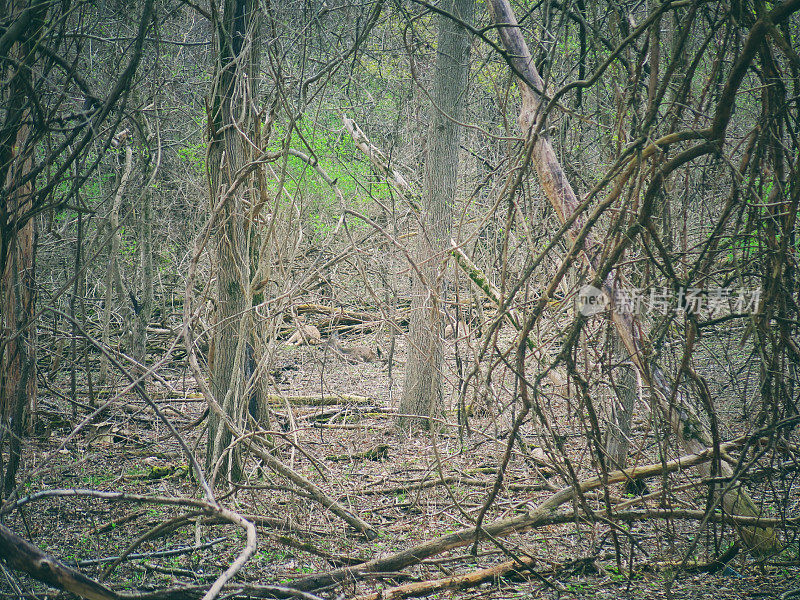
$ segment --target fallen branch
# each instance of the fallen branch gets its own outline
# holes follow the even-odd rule
[[[19,536],[0,523],[0,557],[12,568],[26,573],[38,580],[62,590],[68,591],[89,600],[119,600],[124,597],[78,571],[62,563]]]
[[[266,401],[272,404],[278,404],[282,405],[288,401],[290,405],[301,406],[332,406],[349,404],[366,405],[370,405],[374,403],[374,399],[364,396],[341,394],[332,394],[328,395],[302,395],[292,396],[270,395],[266,396]]]
[[[88,533],[90,535],[95,535],[109,531],[123,524],[128,523],[148,513],[144,510],[140,510],[123,516],[103,525],[91,529]]]
[[[336,321],[340,323],[351,324],[377,321],[381,320],[381,316],[373,314],[362,312],[346,310],[342,308],[337,308],[319,304],[309,303],[300,305],[294,308],[298,315],[302,314],[315,313],[329,315],[333,317],[332,321]]]
[[[203,549],[209,548],[225,540],[225,537],[221,537],[214,540],[198,545],[172,549],[142,553],[132,553],[125,556],[124,560],[134,560],[146,558],[153,558],[168,557],[191,553]],[[90,559],[76,562],[79,567],[91,566],[101,564],[118,561],[121,557],[115,556],[113,557],[106,557],[98,559]]]
[[[227,585],[223,590],[226,594],[226,598],[241,598],[249,600],[255,598],[285,598],[293,600],[325,600],[313,594],[302,592],[286,586],[242,584]],[[201,598],[204,587],[197,585],[195,586],[179,586],[158,591],[140,593],[135,595],[136,600],[190,600]],[[124,596],[125,600],[129,597]]]
[[[552,495],[536,507],[522,514],[496,521],[481,528],[481,536],[502,537],[554,522],[560,519],[555,510],[578,495],[603,486],[638,478],[643,479],[688,468],[710,461],[714,450],[707,448],[702,452],[681,457],[665,463],[656,463],[608,473],[606,479],[596,477],[585,480],[578,485],[564,488]],[[418,564],[423,560],[450,550],[471,544],[476,538],[476,528],[468,528],[421,543],[408,549],[386,556],[374,559],[363,564],[308,576],[293,583],[293,587],[306,591],[319,589],[350,579],[354,579],[373,572],[396,571]],[[722,450],[730,451],[741,445],[742,438],[722,445]],[[573,512],[563,516],[565,521],[576,518]]]
[[[535,563],[535,559],[528,557],[522,557],[520,561],[512,560],[462,575],[453,576],[440,579],[411,583],[379,591],[374,593],[357,596],[352,600],[389,600],[400,598],[425,596],[442,590],[474,587],[488,581],[493,581],[510,573],[521,574]]]
[[[409,482],[405,484],[392,487],[362,489],[358,491],[358,495],[390,495],[431,488],[443,485],[459,485],[481,487],[490,487],[494,484],[494,480],[486,479],[480,479],[456,475],[443,476],[445,477],[423,479]],[[546,489],[545,484],[530,484],[504,483],[504,488],[516,491],[530,491]]]

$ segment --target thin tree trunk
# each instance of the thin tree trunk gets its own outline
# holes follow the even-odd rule
[[[132,170],[133,154],[130,143],[125,144],[125,157],[119,182],[113,200],[107,223],[107,228],[110,238],[108,264],[105,279],[105,304],[102,319],[102,341],[106,347],[110,346],[110,321],[113,304],[113,292],[115,281],[115,267],[117,271],[117,288],[120,306],[127,304],[127,299],[124,295],[117,265],[120,246],[119,223],[119,214],[121,205]],[[108,357],[102,354],[98,379],[99,385],[105,385],[108,374]]]
[[[141,373],[146,370],[147,358],[147,327],[152,316],[154,302],[152,240],[153,233],[152,224],[152,194],[150,190],[145,190],[142,196],[141,221],[140,225],[139,256],[142,292],[134,311],[134,323],[132,343],[132,356],[142,366],[138,369]]]
[[[620,363],[612,374],[615,397],[611,399],[612,405],[609,425],[607,430],[606,451],[608,464],[615,469],[624,469],[627,464],[627,457],[629,446],[629,438],[634,410],[637,397],[637,384],[635,370],[629,362],[627,354],[618,337],[615,337],[612,342],[615,362]]]
[[[616,330],[629,355],[654,395],[657,403],[683,448],[690,453],[712,445],[710,435],[680,396],[676,398],[677,406],[673,403],[673,386],[657,363],[647,358],[650,354],[645,349],[651,345],[642,325],[634,315],[615,310],[610,311]],[[523,101],[519,119],[520,128],[528,136],[535,130],[541,115],[544,84],[534,64],[508,0],[490,0],[491,18],[497,26],[501,40],[517,73]],[[533,143],[531,159],[536,169],[543,189],[562,224],[576,212],[580,204],[565,174],[546,135],[540,134]],[[731,515],[759,516],[760,512],[741,486],[737,487],[722,497],[723,507]],[[741,528],[742,536],[749,547],[767,552],[773,550],[778,544],[773,528]],[[600,267],[600,246],[590,233],[584,237],[582,250],[592,271],[597,272]],[[708,137],[723,135],[730,106],[722,105],[721,110],[715,117],[713,127],[708,130]],[[568,232],[572,241],[577,238],[587,220],[580,214],[573,222]],[[606,297],[613,299],[614,281],[609,276],[601,284]],[[722,474],[725,478],[733,473],[727,463],[721,463]],[[700,466],[705,477],[711,474],[711,465]],[[739,77],[744,71],[735,71],[731,78]]]
[[[154,120],[156,130],[152,133],[156,143],[156,158],[151,166],[150,173],[140,197],[141,203],[141,218],[138,230],[139,242],[139,256],[141,283],[141,296],[135,309],[132,348],[132,354],[135,360],[146,370],[147,355],[147,328],[152,316],[154,304],[153,232],[152,221],[153,217],[152,210],[153,201],[152,194],[153,184],[159,171],[161,160],[161,144],[158,112]],[[145,118],[146,130],[150,130],[149,124]]]
[[[443,412],[442,382],[444,314],[441,307],[446,291],[442,285],[447,260],[458,178],[461,127],[455,121],[462,120],[468,83],[470,36],[459,20],[470,25],[474,10],[474,0],[447,0],[443,5],[449,16],[440,15],[436,65],[433,86],[430,133],[428,140],[425,175],[425,194],[414,256],[419,271],[413,274],[408,356],[398,424],[400,428],[426,427],[430,418]]]

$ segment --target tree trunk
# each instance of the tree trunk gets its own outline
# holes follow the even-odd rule
[[[442,382],[444,314],[441,305],[445,299],[444,272],[449,252],[449,243],[457,185],[461,128],[455,121],[462,121],[468,84],[470,37],[462,23],[471,24],[474,10],[474,0],[445,0],[444,9],[449,15],[440,15],[436,64],[433,85],[430,133],[428,140],[425,175],[425,191],[414,255],[419,272],[414,271],[413,276],[408,356],[398,424],[402,429],[428,426],[431,418],[443,412]]]
[[[156,154],[154,162],[151,154],[150,172],[140,197],[141,203],[141,218],[138,229],[139,245],[139,255],[141,282],[141,296],[135,308],[134,323],[132,345],[132,354],[135,360],[141,365],[141,370],[146,371],[147,355],[147,328],[152,316],[154,304],[153,230],[152,224],[153,184],[159,171],[161,160],[161,143],[158,112],[156,112],[153,132],[148,120],[143,118],[145,129],[148,133],[148,140],[154,137],[156,146]]]
[[[132,170],[133,152],[130,143],[126,143],[124,152],[125,156],[119,181],[107,222],[107,230],[110,237],[108,262],[105,280],[105,304],[102,319],[102,341],[105,346],[110,346],[110,319],[113,305],[115,278],[117,282],[117,292],[120,306],[124,307],[128,301],[121,286],[121,277],[114,277],[115,271],[119,273],[118,261],[121,241],[119,231],[119,214],[122,202]],[[108,374],[108,357],[103,354],[100,359],[100,370],[98,378],[98,384],[105,385]],[[125,329],[123,325],[123,335]]]
[[[634,315],[614,310],[612,305],[611,314],[616,331],[643,379],[650,388],[661,411],[671,426],[681,446],[690,454],[712,445],[711,437],[702,423],[678,394],[674,401],[673,386],[657,363],[649,357],[647,350],[651,345],[643,326]],[[490,7],[493,22],[498,26],[499,35],[517,74],[522,97],[522,105],[519,121],[523,133],[528,136],[535,130],[541,115],[544,84],[534,64],[508,0],[491,0]],[[572,216],[580,204],[565,174],[546,135],[541,133],[533,142],[531,159],[536,169],[543,189],[562,223]],[[761,513],[743,489],[738,485],[722,497],[723,508],[731,515],[757,516]],[[772,551],[779,545],[772,528],[744,527],[741,531],[745,543],[751,548],[766,552]],[[582,251],[592,272],[596,273],[600,266],[600,246],[590,232],[582,241]],[[707,132],[707,137],[723,136],[730,113],[730,104],[723,103],[714,120],[714,124]],[[574,241],[586,223],[585,215],[577,215],[569,229],[569,236]],[[613,299],[614,281],[610,275],[601,283],[604,293],[609,300]],[[726,88],[741,82],[744,70],[734,71]],[[724,462],[720,465],[723,478],[732,475],[730,467]],[[711,465],[702,465],[701,471],[705,477],[712,474]]]
[[[36,409],[36,329],[33,323],[35,311],[35,260],[34,256],[35,220],[31,219],[19,229],[14,222],[10,228],[11,239],[5,268],[0,275],[0,328],[0,419],[0,448],[8,447],[8,461],[2,474],[4,490],[7,495],[14,488],[16,473],[19,466],[21,448],[20,443],[26,428],[26,421],[32,422]],[[29,211],[32,186],[25,184],[5,199],[9,214],[14,215]],[[18,166],[22,172],[28,172],[31,165],[30,157],[17,157]],[[24,140],[26,127],[20,130],[20,135]]]
[[[634,410],[637,397],[637,387],[636,374],[618,337],[614,337],[613,342],[614,362],[618,362],[619,366],[612,373],[615,397],[611,399],[612,404],[607,433],[606,445],[607,463],[614,469],[625,469],[627,465],[627,457],[629,446],[629,437]]]
[[[6,494],[14,488],[21,450],[20,442],[28,423],[32,423],[36,413],[36,330],[33,320],[35,312],[35,218],[23,218],[32,211],[34,188],[32,179],[20,184],[32,170],[34,148],[31,142],[30,117],[28,91],[32,89],[30,64],[33,60],[35,32],[43,25],[48,5],[29,7],[10,2],[8,14],[16,18],[25,13],[27,22],[17,39],[26,40],[11,44],[0,72],[3,83],[0,99],[6,109],[0,133],[0,182],[3,192],[0,196],[0,473]],[[7,451],[8,463],[3,465],[2,456]]]
[[[245,199],[250,190],[247,177],[242,181],[239,173],[247,159],[246,141],[240,132],[249,131],[252,125],[252,72],[253,32],[256,21],[257,3],[252,0],[225,0],[222,14],[216,23],[217,53],[209,124],[211,129],[208,162],[210,174],[212,210],[220,210],[214,243],[214,265],[217,281],[213,363],[211,367],[211,389],[215,400],[236,425],[244,426],[247,407],[244,391],[245,350],[248,337],[251,304],[249,243],[245,228]],[[207,448],[207,467],[218,475],[214,479],[239,478],[241,469],[235,452],[224,453],[231,440],[231,434],[212,410],[209,417]]]

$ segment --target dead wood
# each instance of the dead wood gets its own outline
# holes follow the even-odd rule
[[[59,589],[68,591],[87,599],[94,600],[119,600],[124,597],[42,551],[37,547],[18,536],[4,525],[0,524],[0,556],[11,568],[25,572],[36,579]]]
[[[319,395],[298,395],[292,396],[270,395],[266,398],[268,402],[275,404],[283,404],[288,401],[290,405],[299,406],[335,406],[353,404],[361,406],[365,405],[370,406],[374,404],[374,400],[370,397],[346,394],[332,394],[328,395],[323,394]]]
[[[502,537],[554,522],[557,508],[583,493],[603,486],[638,478],[643,479],[662,474],[678,471],[710,461],[713,455],[713,449],[707,448],[702,452],[681,457],[665,463],[656,463],[608,473],[606,478],[596,477],[585,480],[577,486],[569,486],[558,491],[535,507],[522,514],[492,522],[481,528],[482,536]],[[293,583],[293,587],[302,590],[315,590],[374,572],[397,571],[419,563],[423,560],[450,550],[468,545],[474,542],[477,536],[477,528],[467,528],[422,543],[402,551],[383,557],[377,558],[360,565],[308,576]],[[742,439],[723,444],[724,451],[729,451],[741,445]],[[559,517],[565,521],[573,520],[577,517],[573,511]],[[755,520],[760,524],[766,520]]]
[[[734,543],[733,545],[718,556],[714,560],[705,563],[686,561],[678,563],[654,563],[648,566],[657,570],[667,570],[671,571],[682,570],[689,573],[715,573],[725,568],[730,561],[739,553],[740,547],[738,543]]]
[[[491,0],[488,8],[515,73],[522,97],[519,126],[530,145],[530,159],[536,170],[542,187],[573,245],[570,255],[580,252],[609,301],[613,323],[621,341],[644,380],[653,391],[660,408],[685,452],[695,452],[712,444],[712,437],[700,419],[692,413],[685,398],[673,391],[673,386],[648,349],[653,346],[638,316],[613,309],[614,291],[618,282],[602,262],[602,246],[592,233],[591,227],[601,213],[597,212],[588,218],[569,181],[548,138],[543,131],[547,92],[517,21],[509,0]],[[713,125],[699,136],[693,131],[687,135],[708,139],[696,147],[697,155],[713,152],[724,139],[733,96],[736,92],[762,38],[766,35],[765,23],[786,18],[800,8],[797,2],[779,6],[752,27],[743,51],[725,86],[726,101],[720,101],[713,118]],[[673,134],[669,140],[664,139],[652,144],[633,157],[617,178],[613,189],[601,205],[607,208],[617,198],[636,166],[657,152],[680,140],[681,135]],[[731,514],[756,516],[761,512],[741,486],[730,487],[721,494],[722,506]],[[744,529],[740,531],[747,546],[762,553],[770,553],[781,547],[773,529]],[[640,224],[646,224],[652,207],[645,203],[640,210]],[[721,463],[723,477],[732,477],[733,471],[729,465]],[[621,252],[627,242],[623,242],[615,251]],[[705,476],[711,474],[711,468],[705,467]],[[566,270],[568,261],[564,261],[561,271]],[[555,278],[548,295],[559,278]],[[663,170],[657,177],[665,177]]]
[[[442,590],[474,587],[488,581],[492,581],[509,574],[525,575],[523,573],[535,564],[535,559],[528,557],[521,557],[520,561],[514,560],[508,561],[486,568],[477,570],[467,574],[426,581],[411,583],[373,593],[354,597],[353,600],[388,600],[399,598],[425,596]]]
[[[493,479],[480,479],[458,475],[443,476],[445,477],[422,479],[408,482],[408,483],[391,487],[361,489],[358,493],[360,495],[393,495],[406,492],[432,488],[442,485],[449,485],[453,484],[478,487],[490,487],[495,484]],[[547,489],[546,484],[531,484],[505,483],[504,487],[510,490],[526,492]]]
[[[225,587],[226,598],[241,598],[245,599],[262,598],[285,598],[295,600],[325,600],[316,595],[299,591],[289,587],[272,585],[236,584],[232,584]],[[178,586],[171,588],[135,594],[135,599],[140,600],[196,600],[202,598],[206,586],[198,585],[192,586]],[[123,598],[133,600],[134,596],[119,596]]]
[[[284,535],[267,531],[264,533],[276,542],[287,546],[322,558],[327,561],[332,565],[337,566],[355,565],[363,563],[364,559],[342,555],[332,554],[312,544]]]
[[[344,462],[357,460],[383,461],[388,459],[390,447],[385,444],[379,444],[360,452],[350,454],[330,455],[326,456],[326,460],[337,462]]]
[[[332,322],[347,324],[353,324],[366,323],[383,320],[380,315],[363,312],[347,310],[341,308],[331,307],[319,304],[307,303],[295,307],[296,312],[301,315],[316,313],[330,316]]]
[[[169,557],[192,553],[201,550],[212,547],[228,538],[221,537],[198,545],[179,548],[141,553],[134,553],[128,554],[125,558],[126,561],[136,560],[146,558],[150,558]],[[76,564],[81,567],[103,564],[118,561],[121,557],[115,556],[96,559],[90,559],[79,561]]]
[[[147,514],[147,510],[140,510],[128,514],[113,520],[105,524],[91,529],[88,533],[90,535],[94,535],[107,532],[123,524],[127,523]]]

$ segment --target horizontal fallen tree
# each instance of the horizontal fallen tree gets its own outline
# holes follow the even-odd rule
[[[368,397],[364,396],[345,394],[301,395],[287,396],[273,394],[266,396],[266,401],[272,404],[281,405],[287,402],[292,405],[297,406],[333,406],[353,404],[356,405],[370,405],[374,404],[374,400]]]

